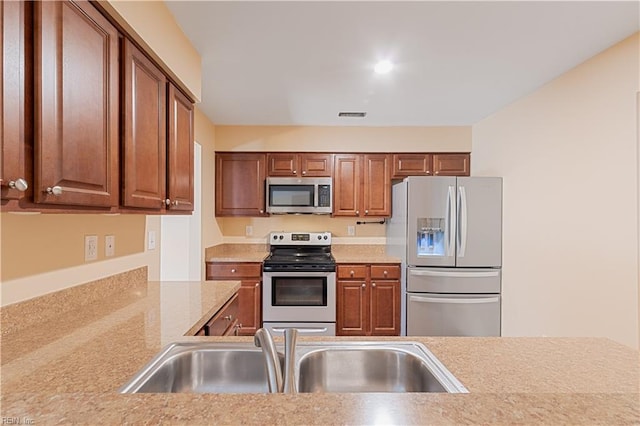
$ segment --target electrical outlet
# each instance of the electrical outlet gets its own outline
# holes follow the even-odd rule
[[[355,236],[355,226],[347,226],[347,232],[348,236]]]
[[[248,236],[252,236],[253,234],[253,227],[251,226],[246,226],[245,229],[245,235]]]
[[[110,257],[115,255],[115,236],[113,235],[107,235],[105,238],[105,255],[106,257]]]
[[[155,231],[150,231],[148,232],[148,236],[147,249],[150,250],[155,250],[156,246],[156,235]]]
[[[98,246],[98,237],[95,235],[86,235],[85,238],[85,262],[88,261],[97,260],[98,254],[97,256]]]

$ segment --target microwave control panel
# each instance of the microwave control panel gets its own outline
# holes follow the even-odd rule
[[[331,207],[331,186],[329,185],[318,185],[318,207]]]

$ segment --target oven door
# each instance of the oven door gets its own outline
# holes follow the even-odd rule
[[[264,285],[263,292],[263,322],[336,322],[336,291],[335,272],[263,272]]]

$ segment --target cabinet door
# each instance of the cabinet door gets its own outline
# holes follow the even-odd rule
[[[36,203],[108,207],[118,205],[118,108],[119,104],[118,31],[88,2],[59,1],[51,2],[35,2],[35,168],[34,199]]]
[[[461,154],[433,154],[433,174],[440,176],[470,176],[470,155],[465,153]]]
[[[366,335],[367,331],[367,320],[369,316],[369,308],[367,282],[363,280],[349,281],[337,280],[337,307],[336,330],[336,335],[346,335],[357,336]]]
[[[169,210],[192,211],[194,207],[194,108],[193,103],[170,82],[168,90],[169,105],[168,116],[167,175],[167,197],[170,201]]]
[[[33,185],[32,172],[32,131],[33,127],[32,116],[32,22],[32,3],[21,1],[2,1],[0,5],[0,55],[2,59],[0,66],[0,178],[1,191],[0,196],[3,200],[19,200],[30,195]]]
[[[238,292],[239,306],[239,322],[241,326],[238,333],[240,335],[249,335],[253,336],[261,326],[261,283],[259,277],[255,280],[241,281],[241,287]]]
[[[361,156],[356,154],[336,154],[334,160],[334,179],[333,177],[334,201],[333,216],[360,216],[361,190]]]
[[[402,154],[394,154],[392,162],[393,166],[392,179],[401,179],[408,176],[430,176],[432,173],[432,158],[431,154],[413,153],[406,153]]]
[[[215,197],[216,201],[215,212],[216,216],[265,216],[265,155],[257,153],[243,153],[239,154],[229,153],[216,154],[216,168]]]
[[[300,168],[302,171],[302,176],[313,177],[331,177],[333,169],[333,154],[305,153],[300,155],[299,160]]]
[[[397,280],[372,280],[370,292],[370,335],[400,335],[400,282]]]
[[[370,216],[387,217],[391,215],[391,189],[390,160],[388,155],[382,154],[366,154],[364,157],[364,177],[363,184],[364,188],[363,201],[363,212],[365,216]]]
[[[298,154],[290,153],[267,153],[267,175],[270,176],[293,177],[297,176],[300,172],[299,165],[299,158]]]
[[[128,40],[124,40],[124,91],[123,124],[124,128],[122,168],[123,172],[123,196],[122,202],[124,206],[159,210],[165,205],[166,179],[166,77],[149,59]]]

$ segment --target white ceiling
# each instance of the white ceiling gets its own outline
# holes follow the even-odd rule
[[[601,51],[639,30],[640,14],[638,1],[528,1],[452,1],[370,2],[366,1],[282,2],[260,1],[168,1],[167,5],[202,57],[203,89],[201,109],[216,124],[269,125],[338,125],[395,126],[470,125],[484,118]],[[373,66],[378,59],[391,59],[397,66],[389,75],[374,75]],[[339,111],[367,111],[366,119],[338,118]]]

